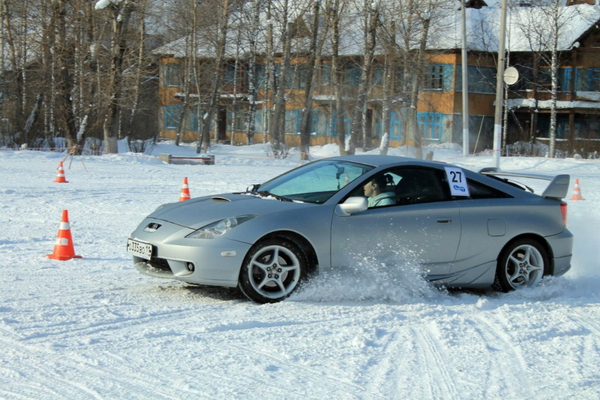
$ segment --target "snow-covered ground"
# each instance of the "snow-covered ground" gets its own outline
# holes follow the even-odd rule
[[[355,276],[319,276],[305,290],[278,304],[258,305],[245,300],[232,290],[196,287],[176,282],[143,276],[135,270],[125,248],[127,236],[145,216],[162,203],[178,201],[184,177],[188,177],[191,196],[243,190],[300,164],[297,153],[285,159],[270,159],[264,145],[237,147],[215,145],[216,166],[170,165],[158,161],[158,153],[194,155],[194,147],[158,144],[150,155],[124,154],[65,158],[66,183],[54,183],[63,153],[1,150],[0,157],[0,399],[515,399],[600,399],[600,162],[571,159],[501,158],[502,169],[571,174],[570,198],[577,177],[585,201],[569,201],[568,225],[575,237],[572,271],[560,278],[547,280],[538,288],[505,294],[438,291],[421,282],[409,266],[401,272],[359,260],[361,272]],[[83,258],[57,262],[44,256],[52,252],[63,209],[68,210],[75,251]],[[434,149],[434,158],[474,169],[494,165],[491,156],[461,157],[460,149],[449,146]],[[335,146],[313,147],[312,158],[338,154]],[[404,155],[404,149],[394,149],[389,153]]]

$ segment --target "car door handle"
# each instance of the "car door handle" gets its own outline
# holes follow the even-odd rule
[[[437,222],[441,224],[448,224],[452,222],[452,220],[448,218],[439,218],[441,219],[437,219]]]

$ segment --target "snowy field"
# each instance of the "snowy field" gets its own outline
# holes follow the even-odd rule
[[[317,277],[305,290],[278,304],[258,305],[247,301],[232,290],[199,287],[140,275],[125,251],[126,238],[142,219],[162,203],[178,201],[184,177],[188,177],[191,197],[245,189],[300,164],[297,153],[286,159],[270,159],[263,144],[243,147],[215,146],[216,166],[170,165],[158,161],[158,153],[194,155],[194,148],[157,144],[151,155],[125,154],[65,158],[64,164],[67,183],[54,183],[63,153],[0,150],[0,399],[465,399],[600,399],[600,162],[573,159],[501,158],[502,169],[571,174],[570,198],[577,177],[584,201],[569,201],[568,227],[575,235],[573,269],[563,277],[544,281],[539,288],[506,294],[438,291],[423,283],[411,266],[384,266],[358,259],[356,276]],[[68,210],[77,259],[59,262],[44,257],[52,251],[64,209]],[[492,156],[462,157],[460,148],[434,148],[434,158],[475,170],[493,164]],[[311,149],[313,159],[338,154],[335,145]],[[391,154],[404,155],[404,150],[392,149]]]

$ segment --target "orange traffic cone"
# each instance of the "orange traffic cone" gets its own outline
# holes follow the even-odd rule
[[[61,161],[58,168],[58,172],[56,180],[53,182],[64,183],[68,183],[68,182],[65,177],[63,165],[63,162]]]
[[[183,187],[182,187],[180,195],[179,201],[183,201],[191,199],[191,198],[188,185],[188,178],[186,177],[184,177]]]
[[[577,179],[575,180],[574,193],[570,200],[584,200],[584,198],[582,197],[579,185],[579,179]]]
[[[69,222],[68,217],[68,211],[63,209],[62,213],[62,217],[58,233],[57,240],[55,244],[53,254],[46,255],[46,257],[53,259],[62,261],[67,260],[74,258],[83,258],[75,253],[71,235]]]

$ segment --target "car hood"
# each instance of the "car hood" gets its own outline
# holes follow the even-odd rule
[[[320,206],[315,204],[287,201],[281,201],[271,197],[262,197],[246,194],[219,194],[191,199],[175,203],[169,203],[161,206],[147,217],[157,219],[195,229],[224,218],[233,217],[245,214],[257,214],[262,215],[301,208]]]

